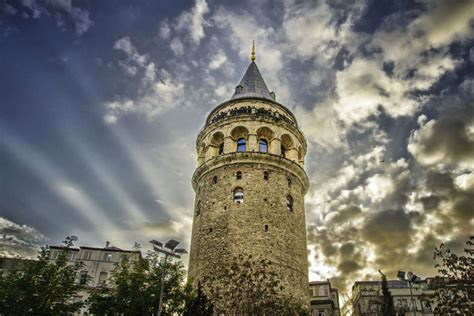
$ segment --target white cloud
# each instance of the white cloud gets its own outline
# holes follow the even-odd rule
[[[172,50],[175,54],[176,56],[180,56],[183,55],[184,51],[184,46],[180,39],[177,37],[176,37],[171,41],[170,46]]]
[[[209,11],[208,3],[204,0],[196,0],[195,5],[191,10],[192,11],[182,13],[177,19],[176,30],[181,31],[187,31],[192,41],[197,45],[203,39],[205,35],[204,28],[206,25],[206,21],[204,17]]]
[[[168,39],[170,36],[171,32],[171,28],[169,23],[167,20],[163,20],[160,25],[159,34],[162,39]]]
[[[210,58],[211,60],[209,64],[209,69],[214,70],[218,69],[219,68],[227,62],[227,56],[223,50],[221,49],[220,49]]]
[[[9,257],[13,257],[18,255],[25,258],[35,258],[38,253],[39,248],[48,240],[43,234],[31,226],[25,225],[20,225],[0,216],[0,256]]]
[[[22,16],[25,18],[33,17],[34,18],[39,18],[43,12],[45,15],[54,17],[58,26],[64,29],[66,19],[70,20],[74,24],[74,28],[77,35],[81,35],[88,31],[94,24],[89,15],[88,11],[80,8],[73,5],[72,0],[50,0],[46,1],[28,0],[21,0],[22,6],[28,8],[32,13],[26,11],[22,11]]]

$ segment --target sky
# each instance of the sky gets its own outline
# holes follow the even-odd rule
[[[474,5],[472,1],[393,1],[389,0],[331,1],[280,1],[144,0],[138,1],[0,0],[0,255],[34,256],[40,245],[57,244],[68,235],[79,236],[78,245],[104,246],[106,241],[129,250],[136,240],[149,250],[149,239],[176,238],[189,249],[194,199],[190,178],[197,165],[195,140],[210,110],[230,98],[248,65],[252,40],[256,41],[257,63],[271,91],[295,114],[308,142],[306,168],[311,185],[306,197],[306,215],[310,280],[332,279],[333,286],[348,289],[355,280],[379,279],[378,268],[394,279],[397,270],[410,270],[423,277],[434,275],[433,248],[444,242],[454,249],[461,249],[474,227]]]

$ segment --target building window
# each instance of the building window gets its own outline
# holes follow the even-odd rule
[[[111,261],[112,257],[112,254],[110,253],[105,253],[104,256],[104,261]]]
[[[291,196],[289,194],[287,197],[287,211],[289,212],[293,212],[293,200]]]
[[[75,257],[76,252],[75,254],[75,252],[70,252],[69,257],[69,259],[70,261],[74,261]]]
[[[291,187],[292,183],[291,179],[289,178],[287,179],[288,183],[288,187]]]
[[[201,210],[200,211],[201,206],[201,202],[200,201],[197,203],[196,210],[196,216],[198,216],[199,215]]]
[[[216,184],[217,184],[218,180],[218,178],[219,177],[215,176],[213,178],[213,183]]]
[[[246,150],[246,139],[244,138],[240,138],[239,140],[238,138],[237,145],[237,152],[245,152]]]
[[[239,180],[242,178],[242,172],[241,171],[237,171],[236,174],[236,179]]]
[[[88,280],[88,276],[87,271],[82,271],[80,274],[79,283],[80,285],[84,285],[86,284]]]
[[[107,278],[107,274],[108,276],[107,272],[100,272],[97,286],[102,286],[106,284]]]
[[[268,225],[265,225],[264,227],[266,232],[268,232]]]
[[[266,170],[264,173],[264,178],[263,176],[264,180],[268,181],[269,179],[269,174]]]
[[[243,203],[244,197],[244,193],[242,188],[236,188],[234,191],[234,202],[239,204]]]
[[[218,148],[218,151],[219,155],[220,155],[224,154],[224,143],[221,143]]]
[[[259,151],[262,152],[268,152],[268,144],[267,140],[263,139],[260,139],[259,142]]]
[[[286,156],[286,148],[282,143],[281,148],[281,156],[285,158]]]
[[[87,260],[91,260],[92,252],[93,251],[85,251],[83,257],[83,259]]]
[[[58,259],[58,257],[61,251],[52,251],[51,255],[51,259],[54,260]]]

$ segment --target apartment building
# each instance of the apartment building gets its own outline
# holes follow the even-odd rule
[[[332,287],[330,281],[328,280],[326,281],[314,281],[309,283],[309,291],[311,311],[312,316],[340,316],[339,295],[338,290]]]

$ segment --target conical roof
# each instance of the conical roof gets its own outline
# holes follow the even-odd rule
[[[239,84],[236,88],[235,92],[231,98],[231,99],[255,97],[256,98],[261,98],[268,99],[274,101],[275,99],[274,94],[271,94],[254,60],[252,60]]]

